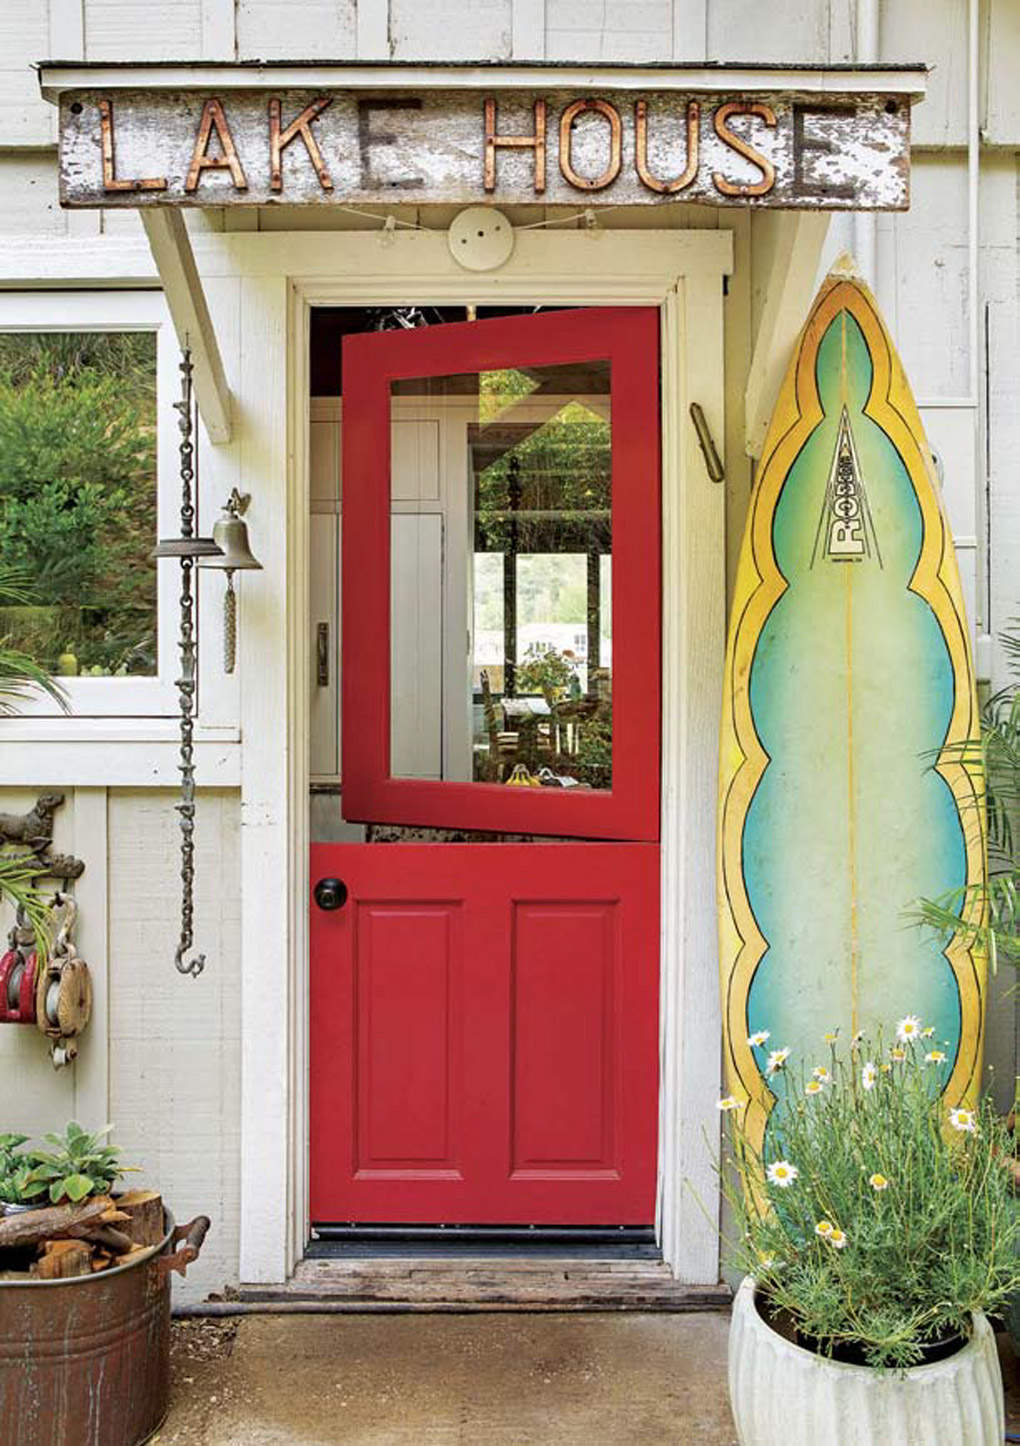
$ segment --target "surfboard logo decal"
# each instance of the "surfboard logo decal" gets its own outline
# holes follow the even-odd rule
[[[874,1027],[915,1011],[935,1026],[948,1057],[942,1073],[944,1099],[950,1107],[973,1099],[980,1081],[986,963],[964,931],[943,942],[905,926],[904,912],[916,897],[983,883],[986,871],[981,769],[972,751],[960,752],[978,734],[979,716],[965,613],[952,536],[916,404],[873,297],[859,279],[843,270],[830,274],[816,298],[778,398],[753,488],[731,606],[720,744],[718,895],[724,1053],[728,1088],[746,1107],[744,1121],[752,1144],[762,1144],[775,1097],[764,1072],[767,1051],[752,1044],[760,1030],[771,1030],[770,1047],[792,1046],[798,1067],[819,1063],[823,1030]]]
[[[868,501],[865,479],[861,470],[846,404],[841,409],[839,427],[817,529],[811,563],[813,568],[820,554],[831,562],[860,562],[874,557],[881,568],[881,554]]]

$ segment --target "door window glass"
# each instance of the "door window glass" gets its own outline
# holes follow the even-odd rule
[[[391,776],[496,783],[514,782],[585,791],[612,787],[612,437],[610,362],[597,360],[396,381],[390,385],[394,438],[391,449]],[[428,446],[396,446],[399,427],[431,439]],[[438,479],[424,476],[438,455]]]

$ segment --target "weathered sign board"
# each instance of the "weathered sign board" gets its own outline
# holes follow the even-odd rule
[[[320,91],[225,90],[219,94],[197,91],[76,91],[60,97],[61,203],[69,207],[302,203],[449,203],[640,204],[682,200],[722,205],[869,210],[905,209],[909,200],[910,96],[787,92],[742,97],[707,93],[608,91],[598,96],[551,90],[390,92],[337,89]]]

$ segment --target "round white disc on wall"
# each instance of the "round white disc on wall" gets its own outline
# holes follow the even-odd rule
[[[461,211],[452,222],[448,234],[448,245],[455,260],[466,269],[474,271],[487,271],[495,269],[504,264],[512,254],[514,246],[514,230],[507,217],[497,209],[485,206],[471,206]]]

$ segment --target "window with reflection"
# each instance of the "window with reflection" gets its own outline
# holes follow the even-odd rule
[[[394,382],[394,417],[416,400],[442,422],[440,527],[423,528],[419,509],[413,544],[398,546],[399,528],[411,538],[406,503],[394,502],[391,691],[391,769],[393,776],[433,776],[521,786],[604,791],[612,787],[612,433],[609,361],[588,361]],[[423,741],[429,730],[429,685],[434,671],[442,737],[431,774],[423,762]],[[450,644],[459,624],[462,597],[468,666],[460,668]],[[402,463],[394,443],[394,500],[413,490],[395,472]],[[407,675],[430,651],[434,662],[416,684]],[[428,618],[438,610],[442,641],[430,644]],[[428,579],[441,569],[444,591],[427,595]],[[428,563],[428,548],[438,549],[436,565]],[[412,573],[423,580],[417,588],[409,584]]]

